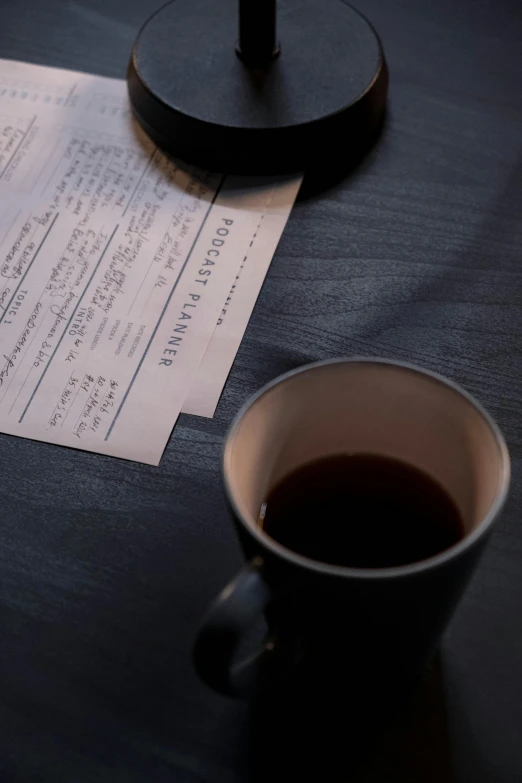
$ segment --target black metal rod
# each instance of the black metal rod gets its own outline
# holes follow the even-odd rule
[[[268,65],[279,53],[279,47],[277,42],[276,23],[276,0],[239,0],[239,38],[238,53],[245,64],[254,67],[262,67]]]

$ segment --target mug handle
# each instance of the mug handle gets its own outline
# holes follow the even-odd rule
[[[295,657],[272,637],[257,652],[238,663],[234,663],[235,654],[251,623],[252,615],[264,612],[273,599],[273,595],[262,574],[263,560],[258,556],[245,565],[214,601],[208,610],[194,644],[193,657],[196,670],[203,681],[220,693],[231,696],[243,696],[251,692],[254,686],[265,685],[277,680],[288,671]]]

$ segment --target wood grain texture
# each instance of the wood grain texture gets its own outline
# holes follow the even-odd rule
[[[522,503],[522,68],[522,6],[510,0],[358,0],[357,6],[379,30],[388,59],[391,81],[388,119],[379,145],[349,179],[319,196],[297,203],[279,247],[213,421],[181,416],[159,469],[0,435],[0,778],[2,783],[235,782],[250,780],[244,765],[247,706],[215,696],[195,679],[189,653],[195,626],[206,604],[242,562],[222,497],[219,462],[223,436],[234,413],[247,396],[273,376],[307,361],[340,355],[383,355],[422,364],[464,385],[493,413],[506,435],[513,460],[512,497],[479,570],[447,633],[434,697],[431,687],[393,723],[363,776],[364,780],[511,783],[522,780],[522,622],[522,529],[519,510]],[[150,11],[145,0],[0,0],[0,56],[123,78],[134,33]]]

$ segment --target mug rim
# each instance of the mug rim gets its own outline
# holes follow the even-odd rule
[[[319,573],[342,577],[353,577],[370,580],[407,576],[423,572],[447,563],[469,549],[488,532],[505,504],[510,484],[510,456],[503,434],[493,418],[477,400],[457,383],[436,372],[418,366],[412,363],[377,357],[339,357],[311,362],[283,373],[265,384],[246,400],[234,417],[225,438],[222,456],[222,474],[227,499],[237,519],[250,534],[264,547],[268,549],[275,555],[297,566]],[[246,412],[263,396],[274,387],[297,375],[322,367],[336,364],[364,364],[387,365],[426,376],[463,397],[479,412],[492,432],[501,454],[501,485],[486,515],[472,531],[451,547],[423,560],[399,566],[376,568],[346,567],[327,563],[299,554],[277,542],[258,526],[249,522],[238,507],[228,479],[230,451],[234,437]]]

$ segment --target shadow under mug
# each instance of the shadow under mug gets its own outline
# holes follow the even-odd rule
[[[386,677],[416,677],[421,673],[435,649],[472,572],[508,492],[510,470],[509,455],[502,434],[491,418],[471,396],[443,377],[413,366],[379,359],[354,359],[321,361],[281,375],[251,398],[237,415],[226,440],[223,465],[225,487],[232,514],[248,563],[214,601],[204,620],[194,648],[194,660],[199,675],[219,692],[235,695],[284,675],[299,662],[345,671],[347,679],[384,672]],[[440,483],[456,503],[464,524],[464,536],[454,546],[422,561],[396,567],[371,569],[336,566],[310,559],[287,549],[265,533],[258,522],[260,508],[272,486],[300,466],[326,456],[345,453],[369,453],[398,459],[421,469]],[[268,641],[253,655],[236,663],[240,648],[256,615],[265,614],[269,630]]]

